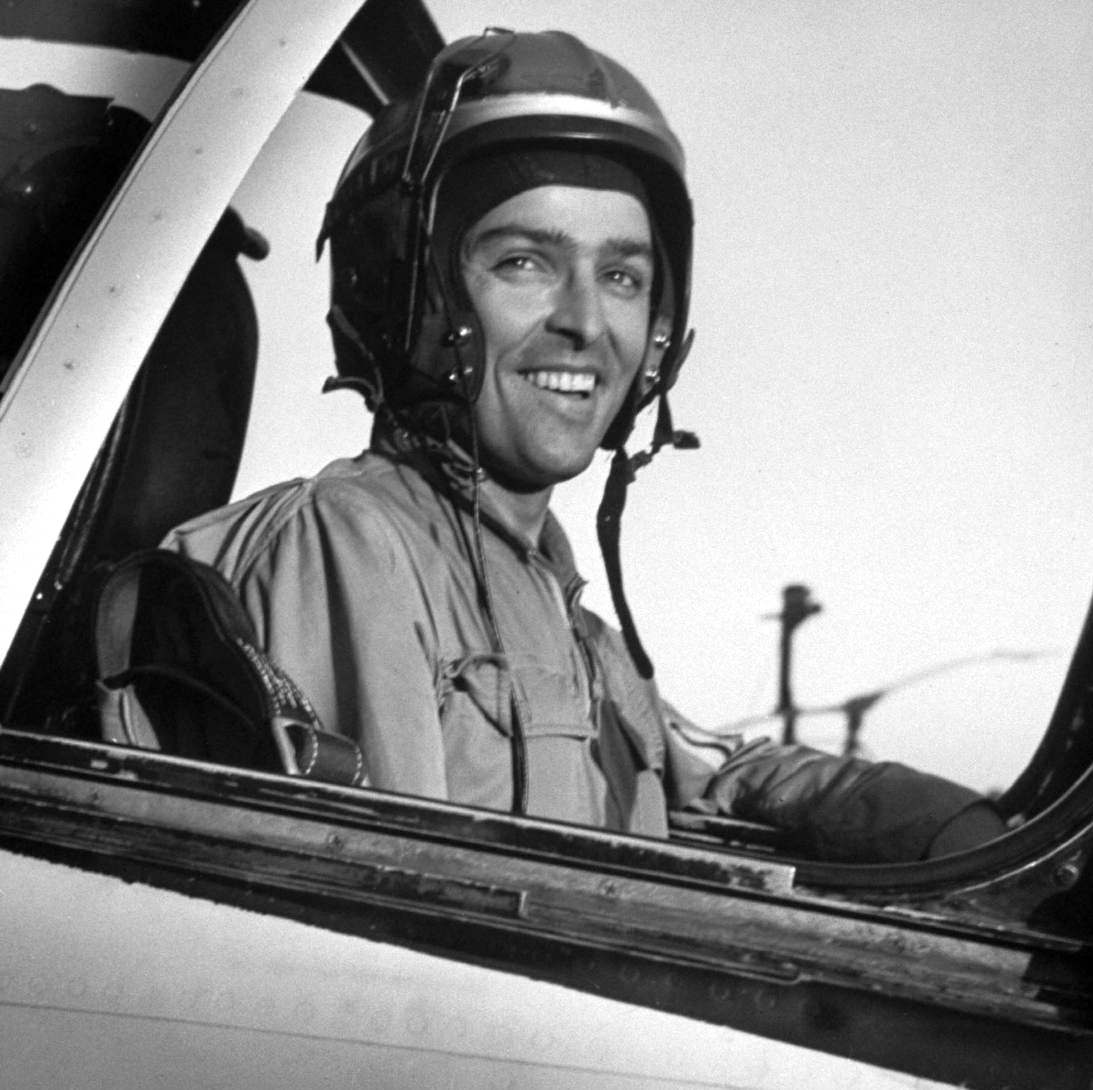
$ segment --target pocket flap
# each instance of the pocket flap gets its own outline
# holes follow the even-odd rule
[[[522,721],[527,738],[560,735],[575,737],[593,737],[595,730],[585,695],[571,676],[547,669],[531,658],[521,659],[485,652],[468,654],[447,663],[442,671],[439,698],[442,720],[446,722],[458,719],[458,704],[468,701],[478,713],[506,736],[512,735],[512,684],[519,686],[525,712]]]

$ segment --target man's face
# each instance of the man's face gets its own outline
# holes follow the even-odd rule
[[[474,411],[483,463],[502,484],[523,491],[537,491],[576,476],[587,468],[627,393],[644,356],[649,328],[653,260],[650,227],[644,207],[633,195],[615,191],[551,185],[525,191],[493,208],[466,233],[461,256],[464,281],[484,334],[486,350],[484,381]]]

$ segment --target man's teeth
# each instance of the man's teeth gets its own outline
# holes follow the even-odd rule
[[[542,389],[563,393],[589,394],[595,389],[596,379],[593,374],[585,373],[541,371],[523,372],[523,377],[536,386]]]

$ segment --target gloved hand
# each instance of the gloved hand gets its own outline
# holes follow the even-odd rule
[[[924,857],[930,859],[969,850],[998,837],[1007,832],[1005,823],[992,804],[985,799],[973,804],[948,821],[933,838]]]

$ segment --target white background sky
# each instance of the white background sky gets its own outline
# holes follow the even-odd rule
[[[433,15],[449,40],[492,26],[570,30],[633,69],[657,97],[686,148],[698,226],[692,322],[698,339],[672,399],[677,425],[700,433],[700,452],[664,452],[632,488],[623,525],[624,568],[631,607],[666,694],[701,723],[713,727],[774,707],[778,627],[762,615],[778,610],[784,583],[806,582],[825,608],[797,633],[795,683],[799,704],[823,705],[950,660],[1003,651],[1052,652],[1028,663],[991,659],[902,690],[879,704],[866,722],[864,740],[873,754],[910,761],[985,788],[1007,784],[1026,762],[1046,722],[1092,586],[1093,388],[1093,7],[1077,0],[980,2],[616,0],[436,0]],[[245,492],[358,450],[367,439],[367,419],[348,393],[320,398],[318,388],[333,366],[322,320],[327,274],[313,263],[313,244],[324,202],[361,126],[348,110],[302,106],[284,124],[277,143],[303,139],[308,146],[275,199],[265,195],[270,169],[258,166],[236,204],[274,242],[272,257],[252,270],[255,296],[282,319],[263,328],[262,365],[282,364],[279,376],[259,390],[254,422],[271,443],[248,454],[238,490]],[[593,529],[605,460],[587,478],[558,490],[555,506],[574,539],[593,607],[611,614]],[[813,720],[818,742],[838,739],[837,722]]]

